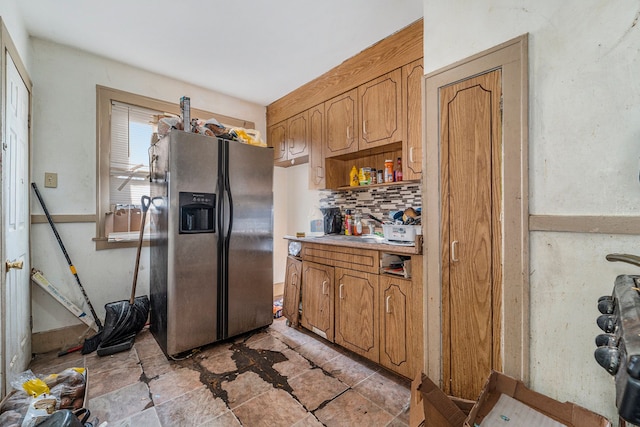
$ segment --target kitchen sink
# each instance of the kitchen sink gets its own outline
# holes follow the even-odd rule
[[[362,236],[345,235],[330,234],[322,237],[326,239],[357,242],[366,243],[374,243],[378,244],[381,243],[385,243],[385,239],[383,237],[375,235],[360,235]]]

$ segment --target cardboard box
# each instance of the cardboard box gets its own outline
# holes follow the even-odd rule
[[[528,389],[522,382],[493,370],[490,375],[477,401],[464,422],[464,427],[472,427],[476,424],[480,424],[497,402],[501,394],[505,394],[521,402],[547,416],[570,427],[611,427],[611,423],[605,418],[591,411],[570,402],[560,402],[544,395]]]
[[[420,374],[412,383],[412,389],[410,413],[410,427],[418,427],[423,425],[429,427],[462,427],[467,415],[476,402],[446,395],[436,384],[423,374]]]

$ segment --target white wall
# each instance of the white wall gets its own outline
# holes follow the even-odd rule
[[[191,96],[192,107],[253,121],[262,135],[266,135],[266,108],[230,97],[63,46],[38,39],[32,39],[33,63],[31,74],[34,85],[32,168],[32,180],[38,184],[51,214],[94,214],[96,207],[96,84],[177,103],[181,95]],[[89,297],[99,316],[104,317],[104,303],[129,298],[135,262],[135,248],[96,251],[92,239],[95,235],[95,225],[91,223],[78,224],[59,224],[57,227]],[[32,225],[32,266],[41,270],[52,283],[72,295],[74,300],[80,304],[83,300],[48,224]],[[34,287],[32,306],[34,319],[34,332],[51,330],[79,322],[39,288]],[[149,251],[143,247],[137,295],[149,294]],[[43,188],[44,171],[58,173],[58,189]],[[32,213],[43,213],[37,200],[31,197]]]
[[[26,69],[30,71],[31,57],[29,47],[29,37],[21,17],[19,13],[17,4],[18,0],[0,0],[0,15],[19,54],[22,61],[25,65]]]
[[[287,250],[285,235],[293,235],[297,232],[310,233],[310,220],[314,209],[319,206],[319,191],[308,190],[308,180],[309,168],[307,163],[286,168],[276,167],[274,177],[274,195],[277,199],[274,204],[274,216],[277,220],[274,226],[274,283],[283,282],[285,273]]]
[[[529,147],[530,213],[536,215],[640,215],[640,185],[638,178],[640,147],[640,47],[639,3],[634,0],[518,0],[486,0],[481,2],[424,0],[425,36],[424,56],[425,74],[525,33],[529,33]],[[570,400],[615,420],[613,379],[593,360],[594,338],[600,331],[595,323],[597,298],[611,292],[615,275],[624,272],[639,273],[637,268],[607,263],[603,257],[610,252],[640,253],[640,238],[636,236],[532,232],[530,245],[531,277],[530,375],[532,388],[562,401]]]

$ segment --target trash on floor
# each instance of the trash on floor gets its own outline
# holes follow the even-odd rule
[[[36,375],[30,370],[21,373],[11,384],[14,388],[0,403],[0,426],[35,426],[59,410],[77,410],[84,407],[87,403],[87,370],[83,368],[68,368],[59,373],[44,375]]]
[[[283,300],[282,298],[275,300],[273,304],[273,317],[275,318],[279,318],[282,316],[282,312]]]

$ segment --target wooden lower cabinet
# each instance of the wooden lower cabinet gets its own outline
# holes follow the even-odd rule
[[[289,255],[287,258],[283,297],[283,316],[288,319],[292,326],[297,326],[299,322],[299,306],[301,285],[302,273],[302,261],[299,259]]]
[[[301,288],[302,298],[302,313],[301,322],[302,326],[314,332],[332,342],[334,341],[334,267],[326,265],[303,261],[302,266],[302,284]]]
[[[335,342],[340,345],[375,362],[379,362],[379,315],[379,298],[378,275],[335,267],[335,281],[337,289],[335,300]]]
[[[411,255],[411,279],[379,272],[380,252],[374,250],[309,243],[304,243],[301,253],[302,261],[293,257],[288,257],[283,312],[293,325],[296,314],[291,311],[302,302],[300,321],[301,326],[347,349],[381,365],[390,370],[410,379],[423,369],[422,365],[424,352],[422,318],[422,254]]]
[[[412,303],[412,284],[410,280],[401,279],[389,276],[380,276],[380,364],[407,377],[412,377],[414,368],[410,365],[413,354],[412,343],[418,337],[413,337],[410,328],[410,322]]]

